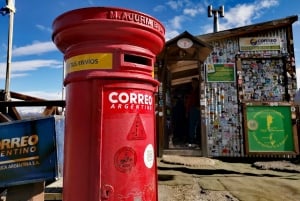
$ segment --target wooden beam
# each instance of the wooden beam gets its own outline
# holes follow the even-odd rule
[[[186,83],[190,83],[193,77],[194,78],[199,78],[199,75],[193,75],[195,76],[183,77],[185,78],[176,79],[172,80],[171,83],[172,86],[186,84]]]
[[[44,109],[43,114],[44,116],[55,115],[56,114],[60,114],[60,113],[57,106],[48,106]]]
[[[46,99],[43,99],[27,95],[18,93],[16,92],[10,92],[11,99],[12,98],[22,100],[37,100],[41,101]]]
[[[48,201],[58,200],[62,200],[62,193],[45,193],[45,201],[50,200]]]
[[[9,122],[12,120],[9,118],[4,114],[0,112],[0,122]]]
[[[61,100],[36,100],[32,101],[0,101],[1,108],[2,107],[18,107],[35,106],[56,106],[65,107],[65,101]]]
[[[8,114],[12,119],[17,120],[21,120],[21,117],[19,113],[15,107],[8,107]]]
[[[196,68],[192,69],[179,72],[173,73],[172,74],[172,80],[183,78],[193,76],[199,76],[199,70]]]
[[[217,32],[215,33],[210,33],[202,35],[196,36],[199,39],[205,42],[208,42],[217,40],[221,40],[225,38],[235,37],[239,37],[244,35],[255,34],[265,32],[270,30],[270,29],[274,30],[275,28],[286,27],[292,26],[293,23],[298,20],[298,15],[293,15],[295,16],[292,16],[276,20],[250,25],[245,26],[226,30]]]

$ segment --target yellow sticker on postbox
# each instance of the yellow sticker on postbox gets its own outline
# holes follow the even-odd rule
[[[113,61],[113,57],[112,53],[93,53],[91,54],[84,54],[75,56],[70,58],[66,60],[66,69],[67,73],[69,73],[77,71],[88,70],[107,69],[112,69]]]

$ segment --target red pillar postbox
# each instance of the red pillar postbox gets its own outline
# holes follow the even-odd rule
[[[101,200],[140,201],[157,200],[156,140],[155,133],[155,114],[154,93],[157,87],[157,81],[153,79],[153,67],[156,55],[162,50],[164,43],[164,28],[161,23],[152,17],[139,12],[125,9],[102,7],[92,7],[79,9],[67,12],[56,18],[53,23],[53,32],[52,39],[60,51],[64,53],[67,74],[64,83],[66,87],[66,118],[63,185],[63,201],[97,201]]]

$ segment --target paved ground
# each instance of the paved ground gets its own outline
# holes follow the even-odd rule
[[[158,201],[300,201],[300,162],[295,160],[281,160],[277,159],[272,161],[250,161],[228,162],[201,157],[187,157],[172,155],[166,155],[158,159]],[[45,200],[61,200],[62,182],[59,180],[46,187]],[[5,201],[5,196],[1,198]]]
[[[300,164],[294,163],[290,161],[282,160],[277,160],[265,162],[245,162],[241,163],[235,162],[223,162],[219,160],[197,157],[164,156],[158,160],[159,188],[159,201],[236,201],[300,201]]]

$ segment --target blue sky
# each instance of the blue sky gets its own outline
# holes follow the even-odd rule
[[[10,90],[17,92],[48,99],[61,99],[62,95],[63,81],[63,72],[62,68],[63,60],[63,56],[54,45],[51,39],[52,31],[52,23],[55,18],[65,12],[82,7],[100,6],[117,7],[126,8],[143,12],[152,16],[159,20],[166,27],[166,40],[171,39],[186,30],[192,34],[197,35],[213,32],[213,18],[207,18],[207,6],[212,4],[214,9],[222,5],[225,5],[225,18],[219,18],[220,30],[224,30],[287,17],[300,14],[300,0],[196,0],[155,0],[151,1],[131,0],[127,1],[121,0],[26,0],[15,0],[16,11],[14,22],[11,80]],[[9,15],[0,16],[0,89],[4,89],[5,85],[6,60],[7,48],[8,27]],[[297,70],[298,82],[298,89],[300,86],[300,24],[298,20],[293,26]],[[5,7],[5,0],[0,0],[0,7]]]

